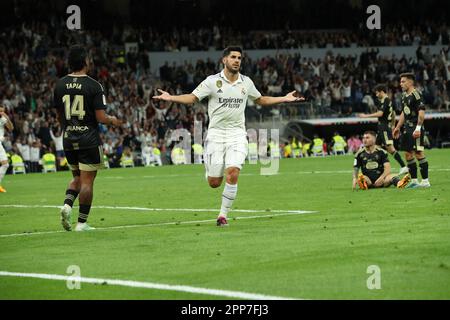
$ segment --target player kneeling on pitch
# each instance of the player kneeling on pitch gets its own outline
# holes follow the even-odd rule
[[[355,156],[353,178],[353,191],[358,184],[360,189],[365,190],[372,188],[378,188],[389,187],[390,185],[394,185],[398,188],[404,188],[409,182],[409,175],[404,176],[402,179],[397,175],[391,174],[391,168],[388,157],[388,153],[380,147],[375,144],[376,140],[376,133],[372,131],[368,131],[364,133],[363,140],[364,147],[359,150]],[[360,168],[363,173],[360,173]]]

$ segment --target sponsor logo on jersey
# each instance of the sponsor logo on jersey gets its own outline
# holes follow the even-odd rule
[[[377,162],[373,161],[369,161],[368,163],[367,161],[366,168],[366,169],[371,170],[377,169],[379,165]]]
[[[411,112],[409,107],[405,105],[403,109],[405,115],[409,115]]]
[[[225,98],[219,97],[219,103],[223,105],[221,107],[235,108],[239,108],[240,106],[244,101],[244,99],[240,98]]]
[[[90,129],[89,128],[88,126],[67,126],[66,131],[67,132],[76,131],[81,132],[83,132]]]

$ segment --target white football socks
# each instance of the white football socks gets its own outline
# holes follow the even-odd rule
[[[237,193],[237,184],[233,185],[226,183],[222,194],[222,203],[220,213],[219,217],[220,216],[222,216],[226,218],[228,213],[229,212],[236,197]]]
[[[6,173],[9,166],[8,164],[4,164],[0,166],[0,183],[1,183]]]

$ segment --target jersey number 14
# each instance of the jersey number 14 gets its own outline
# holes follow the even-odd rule
[[[64,95],[62,99],[65,106],[65,116],[67,120],[70,120],[72,116],[77,116],[79,120],[83,120],[85,114],[84,105],[84,99],[83,95],[75,95],[73,100],[71,104],[71,96],[69,95]]]

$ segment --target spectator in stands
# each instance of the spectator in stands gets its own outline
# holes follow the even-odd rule
[[[63,146],[63,136],[60,127],[58,127],[56,133],[56,135],[54,134],[52,129],[50,129],[50,135],[55,147],[57,162],[57,167],[59,168],[65,157]]]
[[[363,144],[360,138],[356,135],[352,135],[347,141],[348,153],[352,153],[355,154],[363,145]]]
[[[204,128],[209,124],[205,106],[201,104],[186,107],[168,103],[155,103],[149,99],[156,87],[174,87],[178,93],[190,92],[195,84],[206,76],[218,72],[218,62],[209,59],[178,64],[168,61],[159,70],[159,76],[150,73],[148,52],[167,49],[173,51],[186,47],[190,49],[207,49],[211,46],[222,46],[236,37],[248,48],[282,48],[325,47],[328,43],[336,47],[347,47],[352,43],[368,46],[395,45],[411,45],[419,39],[424,47],[440,42],[448,46],[448,26],[432,21],[424,27],[407,28],[403,25],[384,25],[380,32],[320,31],[307,33],[293,30],[282,31],[237,33],[218,26],[193,30],[176,30],[165,32],[125,28],[114,35],[88,30],[65,37],[63,33],[45,33],[46,23],[17,25],[5,29],[0,36],[0,53],[2,68],[0,79],[0,101],[10,108],[16,129],[8,141],[16,145],[26,163],[30,161],[30,144],[39,138],[44,146],[58,145],[52,138],[50,128],[55,128],[56,112],[52,105],[51,91],[57,78],[68,72],[64,63],[65,47],[74,40],[84,43],[89,48],[96,67],[93,71],[92,77],[102,79],[107,99],[107,106],[113,115],[127,118],[126,129],[108,129],[101,134],[107,142],[112,166],[119,166],[123,147],[129,147],[132,152],[141,153],[142,135],[161,146],[161,152],[165,153],[167,130],[184,127],[192,132],[193,117],[200,119]],[[298,54],[283,54],[256,59],[245,58],[245,73],[253,78],[263,95],[270,91],[274,93],[293,87],[304,95],[312,104],[312,115],[306,108],[293,105],[286,109],[280,109],[283,116],[294,117],[335,117],[348,115],[352,112],[365,112],[374,105],[371,93],[374,83],[385,81],[393,94],[394,107],[399,109],[401,96],[395,75],[412,69],[418,76],[418,86],[427,91],[430,107],[439,110],[448,109],[450,90],[450,66],[447,48],[434,57],[428,49],[417,51],[418,62],[404,57],[380,57],[378,49],[367,49],[360,57],[337,55],[330,52],[317,59],[305,58]],[[257,120],[273,113],[270,108],[259,109],[249,105],[248,110]],[[124,39],[134,39],[139,45],[131,51],[125,51]],[[433,29],[434,37],[427,29]],[[403,30],[410,30],[407,35]]]
[[[41,158],[41,153],[40,148],[41,150],[41,144],[39,140],[37,140],[32,143],[30,150],[30,172],[35,173],[40,171],[40,167],[39,162]]]

